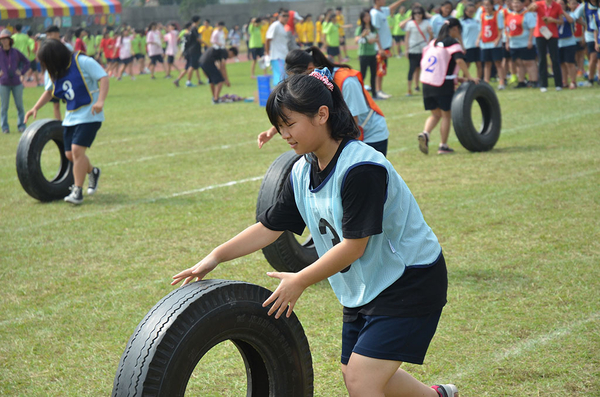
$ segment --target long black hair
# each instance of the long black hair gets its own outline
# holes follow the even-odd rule
[[[415,12],[419,13],[423,16],[422,17],[423,20],[427,19],[427,15],[424,8],[423,7],[419,5],[420,6],[413,6],[411,12],[411,19],[414,20],[415,18],[414,19]]]
[[[351,68],[351,66],[344,64],[335,64],[331,62],[327,56],[321,52],[319,48],[315,46],[312,46],[305,50],[297,49],[290,51],[286,57],[285,62],[285,70],[288,75],[305,73],[311,61],[316,68],[327,68],[333,75],[334,68]]]
[[[343,98],[342,93],[335,83],[331,82],[333,86],[333,92],[319,79],[310,75],[302,74],[296,74],[280,82],[271,93],[266,103],[266,111],[271,124],[278,130],[281,123],[287,124],[289,120],[284,112],[285,110],[299,113],[311,118],[317,115],[321,106],[327,106],[329,110],[329,117],[328,121],[331,131],[331,138],[337,141],[345,137],[357,138],[360,134],[359,129]]]
[[[46,69],[52,81],[55,81],[66,75],[68,69],[71,61],[72,53],[61,41],[54,39],[48,39],[50,40],[45,40],[38,51],[37,56],[43,69]]]
[[[363,9],[360,14],[359,16],[361,31],[360,29],[361,33],[362,33],[366,27],[364,22],[362,18],[368,14],[370,15],[370,11],[367,9]],[[372,32],[375,30],[372,24],[372,22],[370,19],[368,29]]]
[[[436,39],[435,44],[437,44],[442,41],[446,38],[450,36],[450,30],[454,27],[458,27],[459,31],[462,32],[462,26],[459,20],[453,17],[452,17],[444,21]]]

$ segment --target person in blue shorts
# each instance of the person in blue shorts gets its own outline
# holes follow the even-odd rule
[[[535,14],[526,11],[524,5],[524,0],[512,0],[512,10],[505,13],[506,16],[505,23],[508,40],[506,44],[506,49],[510,51],[511,57],[517,68],[517,79],[518,83],[514,88],[525,88],[529,85],[525,82],[525,74],[529,73],[529,82],[531,86],[537,86],[537,77],[538,73],[536,59],[537,55],[533,35],[536,24]]]
[[[66,110],[65,117],[62,123],[64,127],[64,148],[66,156],[73,164],[74,184],[71,188],[71,194],[65,197],[65,201],[77,205],[83,202],[82,188],[87,174],[89,184],[86,194],[91,195],[97,191],[100,174],[100,169],[93,166],[86,154],[86,150],[90,148],[104,119],[103,107],[109,88],[109,82],[108,77],[101,65],[92,58],[84,55],[79,52],[73,53],[60,41],[52,39],[45,41],[38,51],[38,58],[43,69],[47,70],[50,80],[46,85],[44,92],[32,109],[27,112],[24,120],[37,116],[37,111],[54,97],[66,100]]]
[[[197,264],[173,276],[173,285],[204,278],[220,263],[252,253],[272,243],[287,229],[299,234],[307,227],[312,234],[319,259],[297,273],[270,272],[266,275],[280,280],[277,288],[263,304],[268,314],[279,318],[283,315],[290,316],[303,292],[310,286],[327,278],[343,308],[341,367],[346,386],[351,396],[395,396],[458,397],[458,388],[451,384],[427,386],[399,367],[404,362],[422,364],[430,342],[436,330],[447,296],[447,269],[438,239],[426,222],[413,195],[393,166],[380,152],[357,140],[359,129],[328,69],[316,69],[310,74],[294,74],[276,86],[268,99],[266,109],[270,121],[296,154],[302,155],[292,168],[291,173],[274,205],[258,216],[258,222],[215,249]]]

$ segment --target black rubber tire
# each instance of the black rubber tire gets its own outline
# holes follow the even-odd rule
[[[310,236],[303,244],[299,243],[293,233],[289,231],[285,231],[275,242],[266,247],[262,250],[265,257],[269,263],[275,270],[283,272],[297,272],[301,270],[314,262],[318,259],[318,254]],[[288,179],[293,166],[301,156],[292,151],[288,151],[279,156],[271,165],[268,169],[262,182],[259,192],[256,211],[257,216],[274,204]]]
[[[494,147],[500,137],[501,129],[501,110],[499,102],[494,89],[488,84],[482,81],[477,84],[470,82],[463,83],[456,91],[452,100],[451,109],[452,121],[457,138],[465,149],[475,152],[489,151]],[[483,122],[480,128],[475,127],[472,120],[471,111],[474,101],[477,101],[482,111]]]
[[[155,305],[139,324],[131,337],[121,358],[114,382],[112,397],[156,396],[173,397],[184,396],[189,379],[198,362],[212,347],[228,339],[237,347],[246,365],[247,381],[247,396],[299,397],[312,396],[314,379],[310,349],[301,324],[294,313],[289,319],[282,316],[278,319],[267,315],[267,309],[261,305],[272,293],[263,287],[243,282],[224,280],[202,280],[174,290]]]
[[[34,122],[25,130],[20,139],[17,150],[16,159],[16,167],[19,180],[25,191],[33,198],[45,202],[62,199],[70,193],[69,188],[74,183],[71,162],[65,157],[63,141],[63,127],[60,121],[52,119],[42,119]],[[42,152],[46,144],[51,140],[56,143],[60,156],[60,166],[58,172],[52,180],[47,180],[42,171],[40,160]]]

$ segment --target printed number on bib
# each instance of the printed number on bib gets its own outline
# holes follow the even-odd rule
[[[561,24],[563,25],[559,25],[558,31],[559,33],[559,35],[563,35],[564,31],[564,28],[565,24]]]
[[[330,223],[326,220],[322,218],[319,221],[319,231],[321,235],[325,235],[327,234],[327,230],[328,228],[333,237],[332,238],[332,246],[334,246],[340,243],[341,241],[339,236],[335,230]],[[350,270],[351,265],[349,265],[349,266],[342,270],[341,269],[341,273],[344,273]]]
[[[486,24],[484,31],[484,35],[487,39],[488,38],[492,37],[493,33],[492,32],[491,26],[487,25]]]
[[[509,28],[511,31],[515,31],[517,29],[517,25],[516,20],[512,19],[509,24]],[[491,35],[491,31],[489,35],[485,37],[490,37]],[[487,25],[486,28],[488,28]],[[487,32],[485,33],[487,34]]]
[[[430,56],[428,59],[429,64],[428,66],[425,70],[426,72],[433,73],[435,70],[435,65],[436,65],[438,60],[437,59],[435,56]]]
[[[67,80],[63,83],[62,88],[64,92],[65,90],[65,98],[68,100],[72,100],[75,98],[75,94],[73,89],[72,84],[69,80]]]

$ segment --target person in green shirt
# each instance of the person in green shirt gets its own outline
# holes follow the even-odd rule
[[[27,33],[28,39],[28,49],[27,54],[25,54],[30,62],[30,69],[27,74],[26,80],[31,81],[35,80],[37,86],[44,86],[40,82],[39,78],[37,61],[36,60],[36,44],[35,40],[33,36],[33,31],[29,30]]]
[[[408,19],[412,16],[412,11],[410,10],[407,11],[405,6],[400,6],[398,11],[392,18],[392,24],[391,28],[394,41],[394,45],[392,46],[396,48],[397,57],[401,57],[403,54],[403,49],[405,34],[404,30],[399,25],[404,21]]]
[[[11,36],[14,42],[13,47],[19,51],[29,59],[29,38],[27,34],[21,33],[22,28],[22,24],[15,24],[15,33]]]
[[[92,35],[90,31],[87,31],[87,35],[85,35],[82,39],[86,47],[86,55],[95,59],[96,58],[97,50],[95,36]]]
[[[96,56],[95,58],[99,63],[104,64],[104,63],[101,58],[100,45],[101,42],[103,37],[101,31],[99,30],[98,29],[96,35],[94,39],[94,44],[96,48]]]
[[[132,53],[136,61],[139,65],[139,74],[146,74],[150,72],[145,67],[146,49],[146,40],[145,33],[143,29],[136,29],[134,38],[131,43],[132,47]]]
[[[377,58],[377,45],[379,38],[377,30],[371,23],[371,16],[369,10],[363,10],[360,14],[359,18],[360,24],[356,29],[355,34],[355,41],[358,45],[358,54],[361,74],[366,81],[367,68],[370,72],[370,79],[372,90],[374,89],[376,82]],[[375,100],[376,95],[372,96]]]
[[[337,57],[337,64],[341,63],[340,54],[340,42],[339,27],[335,13],[331,13],[326,22],[322,26],[323,34],[325,35],[325,39],[327,46],[327,54],[331,60],[335,62],[335,58]]]
[[[249,42],[248,47],[249,45],[250,55],[252,59],[251,70],[251,78],[255,78],[255,67],[258,59],[264,56],[264,45],[262,41],[261,26],[262,18],[252,18],[248,26]],[[266,76],[267,71],[265,67],[264,72]]]

